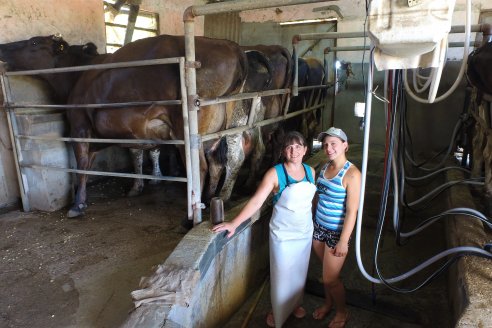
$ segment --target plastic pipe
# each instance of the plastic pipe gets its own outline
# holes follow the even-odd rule
[[[418,102],[423,103],[432,103],[441,101],[447,98],[451,94],[455,91],[461,81],[463,77],[466,66],[469,53],[469,47],[471,32],[471,0],[467,0],[466,5],[465,35],[464,48],[463,59],[461,67],[457,78],[454,83],[448,91],[442,95],[434,99],[432,98],[430,93],[428,99],[424,99],[419,97],[413,93],[409,86],[407,74],[407,70],[404,71],[404,82],[407,93],[411,98]],[[438,76],[433,78],[437,80]],[[440,73],[439,76],[440,79]]]

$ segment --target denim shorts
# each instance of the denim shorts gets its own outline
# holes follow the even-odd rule
[[[334,231],[326,228],[322,226],[315,220],[314,221],[314,226],[313,239],[317,240],[318,241],[325,242],[328,247],[334,249],[338,242],[339,242],[341,234],[341,231]],[[349,246],[350,244],[350,239],[349,241]]]

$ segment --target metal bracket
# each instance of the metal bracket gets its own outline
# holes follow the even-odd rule
[[[190,148],[193,149],[201,149],[202,145],[202,139],[200,134],[191,134],[190,137]]]
[[[196,209],[206,209],[206,205],[205,204],[200,202],[197,202],[193,204],[193,208]]]
[[[196,95],[189,95],[188,98],[188,104],[193,104],[193,107],[189,110],[192,110],[197,111],[199,108],[201,104],[198,95],[194,94]]]
[[[196,68],[201,68],[201,62],[199,61],[186,61],[185,64],[185,68],[193,68],[198,69]]]

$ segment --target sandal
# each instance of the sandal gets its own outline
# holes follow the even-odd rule
[[[293,314],[295,318],[300,319],[304,318],[306,315],[306,311],[302,306],[298,306],[295,310],[294,308]]]
[[[315,320],[321,320],[325,318],[331,311],[332,310],[332,306],[329,307],[324,304],[325,305],[319,306],[321,307],[316,308],[312,315]]]
[[[329,323],[328,327],[331,328],[344,328],[349,319],[349,312],[347,312],[345,318],[341,320],[336,320],[335,322],[335,318]]]
[[[271,327],[275,327],[275,323],[273,313],[272,311],[271,311],[267,314],[266,321],[267,326]]]

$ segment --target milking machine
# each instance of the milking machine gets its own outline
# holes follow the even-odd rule
[[[450,215],[464,215],[476,218],[490,225],[492,221],[480,212],[469,208],[453,208],[424,220],[412,231],[402,232],[399,211],[399,205],[416,206],[425,200],[434,198],[437,194],[449,187],[458,183],[483,184],[481,179],[469,179],[465,181],[452,181],[435,189],[420,199],[410,203],[406,202],[404,195],[404,181],[424,179],[448,169],[442,167],[445,159],[431,168],[415,163],[405,149],[404,138],[408,133],[405,129],[405,115],[401,112],[405,102],[405,92],[416,101],[423,103],[431,103],[443,100],[455,90],[463,75],[469,50],[471,13],[471,0],[466,1],[466,19],[463,61],[458,77],[450,89],[441,96],[437,96],[439,81],[446,58],[446,49],[455,0],[423,1],[408,1],[408,5],[403,5],[401,1],[387,0],[372,0],[367,9],[368,32],[372,42],[369,62],[364,119],[364,140],[363,145],[361,193],[356,228],[356,257],[359,268],[364,277],[373,283],[385,285],[394,291],[403,292],[412,292],[426,285],[433,280],[459,258],[466,255],[472,255],[492,259],[489,243],[484,248],[465,246],[450,248],[424,261],[409,271],[393,277],[383,277],[378,260],[383,226],[389,194],[391,177],[393,177],[393,195],[394,199],[393,224],[398,243],[415,235],[433,224],[440,219]],[[373,91],[373,81],[374,65],[380,70],[386,70],[385,83],[392,89],[388,107],[391,113],[387,126],[388,132],[386,160],[379,214],[376,230],[374,264],[377,277],[368,274],[364,267],[361,256],[361,237],[365,187],[366,181]],[[393,285],[412,276],[440,260],[446,261],[414,288],[403,288]],[[436,171],[420,178],[406,177],[404,169],[405,157],[424,171]],[[428,92],[428,99],[417,97],[409,86],[407,72],[412,68],[415,92]],[[417,69],[431,67],[431,74],[426,77],[422,76]],[[451,153],[455,140],[452,140],[444,158]],[[454,139],[462,122],[458,121],[453,134]]]

